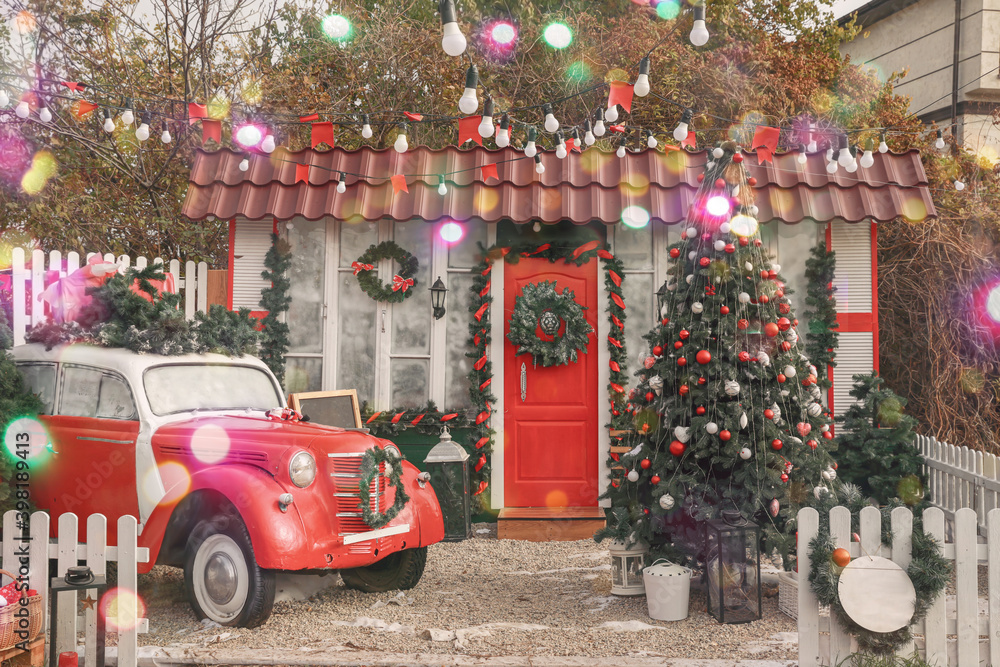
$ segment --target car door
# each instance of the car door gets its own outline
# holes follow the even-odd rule
[[[128,514],[138,516],[138,505],[135,458],[135,445],[140,426],[134,397],[127,381],[118,373],[94,367],[64,363],[59,366],[58,398],[53,414],[45,418],[51,443],[47,462],[32,468],[31,495],[38,508],[49,510],[53,518],[53,536],[59,515],[73,511],[80,519],[80,541],[86,540],[86,516],[99,512],[108,518],[109,545],[116,545],[116,524],[119,517]]]

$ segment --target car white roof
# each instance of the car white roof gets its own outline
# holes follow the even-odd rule
[[[255,356],[231,357],[219,354],[190,354],[171,356],[152,354],[141,354],[122,348],[110,348],[78,343],[53,346],[49,351],[43,344],[28,344],[15,347],[11,350],[13,357],[19,361],[55,362],[76,363],[116,370],[126,377],[135,378],[140,377],[146,368],[167,364],[183,364],[187,363],[252,366],[267,370],[267,366]]]

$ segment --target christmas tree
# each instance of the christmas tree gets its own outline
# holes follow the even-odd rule
[[[741,151],[730,141],[712,151],[681,240],[669,248],[671,261],[661,305],[662,321],[645,336],[651,346],[628,405],[635,427],[620,443],[633,447],[627,454],[610,454],[610,485],[603,497],[612,500],[614,522],[595,537],[622,537],[650,544],[658,554],[699,560],[705,521],[712,518],[736,519],[736,512],[763,527],[765,554],[775,549],[784,555],[794,546],[794,531],[787,525],[799,508],[831,490],[836,466],[829,453],[832,437],[815,369],[801,352],[796,320],[777,266],[762,248],[753,196],[754,179],[748,176]]]
[[[849,394],[857,400],[840,419],[843,425],[839,458],[845,465],[845,480],[856,484],[866,496],[883,505],[893,498],[898,498],[910,506],[923,501],[926,480],[923,471],[923,459],[914,444],[916,419],[904,414],[905,400],[894,393],[876,373],[854,375],[855,385]]]

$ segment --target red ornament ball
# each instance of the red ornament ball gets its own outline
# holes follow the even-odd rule
[[[817,449],[818,445],[817,441],[811,439],[809,440],[808,440],[806,444],[813,450]]]
[[[620,412],[616,409],[612,411],[612,414],[615,416],[619,416],[620,414]]]
[[[749,245],[749,239],[742,236],[739,240],[740,247],[741,246],[745,247]]]
[[[667,326],[669,323],[669,319],[667,318],[663,318],[662,323],[663,326]]]
[[[696,414],[700,416],[705,414],[707,409],[703,406],[698,406],[696,409]]]
[[[706,350],[700,350],[696,355],[696,360],[701,364],[707,364],[712,360],[711,353]]]
[[[700,173],[697,177],[697,181],[700,183],[704,181],[705,175],[704,173]]]
[[[782,473],[780,477],[781,481],[784,482],[788,482],[789,478],[788,474]]]
[[[737,163],[741,163],[743,161],[744,157],[740,152],[734,154],[733,158],[733,162]]]
[[[774,450],[778,450],[782,449],[783,444],[781,440],[779,439],[773,439],[771,445]]]
[[[663,352],[663,350],[662,346],[657,345],[652,348],[652,352],[654,356],[661,356]]]
[[[670,257],[675,259],[679,257],[680,256],[680,252],[679,248],[672,248],[669,252]]]
[[[799,322],[797,318],[795,319],[793,319],[792,322],[794,326],[798,326]]]
[[[711,240],[711,234],[707,232],[706,232],[701,235],[701,239],[704,241],[708,241]]]
[[[731,254],[735,252],[735,245],[731,243],[729,243],[724,246],[724,251],[729,254]]]
[[[651,484],[655,485],[659,483],[662,479],[657,475],[653,475],[650,480]]]
[[[782,331],[786,331],[790,328],[791,324],[788,318],[784,317],[778,318],[777,324],[778,328]]]
[[[723,430],[719,432],[719,436],[720,440],[724,441],[728,441],[731,439],[731,435],[730,431],[726,430]]]
[[[758,299],[759,303],[764,304],[768,303],[770,299],[769,298],[766,294],[761,294]]]
[[[649,469],[651,465],[651,461],[648,459],[644,459],[640,461],[640,467],[643,469]]]
[[[775,291],[774,295],[774,298],[780,298],[784,297],[784,294],[783,289],[779,289]]]
[[[850,563],[851,559],[849,551],[844,548],[836,548],[832,554],[832,559],[835,565],[839,567],[845,567]]]
[[[757,180],[755,177],[752,177],[748,178],[748,185],[752,186],[756,186],[757,182]]]
[[[720,189],[725,188],[726,184],[725,180],[721,178],[720,178],[715,181],[715,186]]]
[[[758,239],[755,239],[754,242],[755,247],[761,247],[762,245],[762,240]]]
[[[680,349],[683,345],[684,344],[680,341],[676,341],[674,344],[675,349]]]
[[[791,343],[787,341],[783,341],[780,346],[783,351],[789,351],[791,348]]]
[[[776,378],[779,383],[783,383],[787,380],[786,376],[782,373],[779,373],[776,377]]]
[[[647,403],[652,402],[655,398],[655,394],[652,392],[647,392],[645,395],[645,399]]]
[[[742,319],[738,320],[737,325],[738,329],[742,330],[746,330],[749,326],[749,321],[746,319]]]
[[[669,451],[675,456],[679,457],[683,454],[686,448],[685,444],[677,440],[671,442],[669,447]]]
[[[685,384],[680,386],[678,391],[681,396],[685,396],[689,393],[689,389],[688,385]]]
[[[679,357],[677,361],[677,365],[682,367],[687,365],[687,361],[685,357]]]
[[[823,432],[823,437],[826,439],[833,439],[833,433],[829,431],[825,431],[827,432]]]
[[[686,330],[681,330],[678,335],[680,339],[685,340],[689,337],[690,333]]]
[[[769,273],[769,277],[770,279],[774,279],[777,277],[777,273],[774,269],[770,269],[768,273]]]
[[[744,362],[748,362],[750,359],[750,354],[746,351],[740,351],[738,355],[738,357],[739,361]]]
[[[701,257],[699,261],[700,266],[705,267],[709,265],[711,260],[707,257]]]
[[[764,325],[764,330],[765,334],[769,337],[775,337],[779,333],[779,329],[777,324],[770,322]]]
[[[773,410],[769,409],[764,409],[764,414],[765,418],[769,419],[773,419],[774,415],[774,414]]]
[[[761,269],[760,274],[761,279],[765,280],[769,279],[769,272],[766,270],[762,270]]]
[[[778,306],[779,313],[786,315],[790,312],[790,305],[786,303],[780,303]]]
[[[705,385],[707,381],[704,377],[700,377],[698,380],[698,384],[701,385]]]
[[[611,483],[614,488],[618,488],[620,484],[621,483],[617,480],[612,480],[612,482]]]
[[[720,314],[725,315],[729,314],[730,310],[728,306],[724,305],[720,307]]]

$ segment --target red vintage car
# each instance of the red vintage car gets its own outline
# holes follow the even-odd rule
[[[259,359],[204,355],[169,357],[82,345],[57,346],[25,345],[14,348],[13,356],[28,385],[44,401],[43,434],[32,442],[30,493],[34,504],[57,517],[64,512],[105,514],[113,527],[119,516],[130,514],[139,518],[139,544],[150,549],[150,562],[139,567],[146,572],[156,563],[183,567],[189,601],[198,615],[226,625],[253,627],[264,623],[271,613],[275,591],[275,572],[339,570],[346,586],[370,592],[411,588],[421,579],[428,545],[443,539],[442,512],[427,476],[402,459],[397,446],[360,430],[340,429],[295,420],[273,375]],[[377,449],[385,456],[367,454],[373,477],[367,492],[375,524],[396,502],[396,489],[391,483],[393,466],[402,466],[401,484],[411,498],[391,522],[375,530],[365,523],[359,499],[365,453]]]

